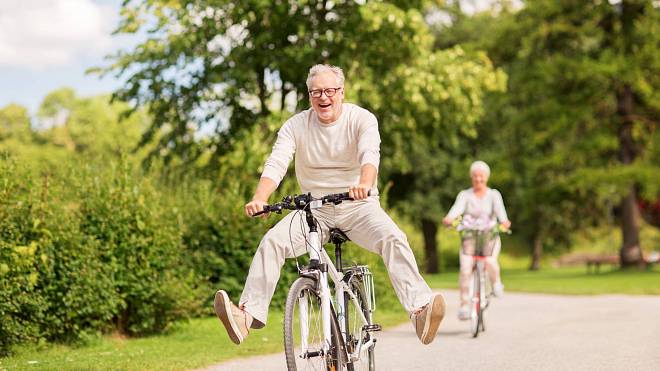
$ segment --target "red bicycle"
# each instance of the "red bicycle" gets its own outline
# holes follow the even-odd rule
[[[491,256],[493,252],[495,244],[495,239],[502,231],[499,226],[491,226],[486,229],[468,228],[463,225],[459,225],[456,229],[461,233],[462,243],[462,253],[471,256],[474,262],[472,270],[472,280],[469,293],[470,299],[470,329],[473,337],[477,337],[480,331],[485,331],[484,311],[489,307],[490,299],[493,295],[493,289],[490,281],[487,277],[486,267],[487,263],[487,258]],[[506,230],[505,233],[510,233],[510,230]]]

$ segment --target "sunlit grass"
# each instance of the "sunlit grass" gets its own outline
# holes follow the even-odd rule
[[[179,324],[176,329],[165,335],[134,339],[127,339],[114,336],[106,336],[94,339],[82,346],[51,345],[18,347],[14,356],[0,359],[0,370],[106,370],[110,369],[123,370],[180,370],[197,368],[207,366],[234,358],[279,352],[283,352],[283,313],[278,311],[271,311],[268,324],[264,329],[254,330],[243,344],[237,346],[232,343],[216,318],[194,319],[188,322]],[[403,309],[377,309],[374,321],[386,327],[407,321],[407,317]]]
[[[601,273],[588,273],[585,267],[569,267],[571,268],[543,269],[539,271],[530,271],[526,269],[502,269],[502,279],[507,291],[512,292],[527,292],[574,295],[617,294],[646,295],[660,295],[660,269],[656,268],[648,271],[614,269],[605,267],[601,269]],[[439,274],[424,275],[430,286],[434,288],[445,288],[458,289],[458,272],[447,272]]]

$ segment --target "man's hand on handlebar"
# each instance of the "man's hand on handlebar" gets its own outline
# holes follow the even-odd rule
[[[352,199],[356,200],[360,200],[365,199],[369,196],[371,187],[364,185],[359,185],[350,187],[349,190],[349,195]]]
[[[265,208],[263,207],[269,204],[265,201],[255,199],[245,204],[245,205],[244,209],[247,216],[251,217],[258,212],[262,211]],[[259,216],[265,218],[269,214],[265,213]]]

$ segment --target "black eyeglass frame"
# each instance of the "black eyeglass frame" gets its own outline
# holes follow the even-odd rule
[[[310,90],[308,91],[311,98],[321,98],[324,93],[328,98],[335,96],[334,95],[340,90],[344,88],[342,87],[339,87],[335,88],[330,88],[320,89]]]

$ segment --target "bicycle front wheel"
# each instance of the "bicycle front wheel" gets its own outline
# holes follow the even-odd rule
[[[351,300],[349,295],[345,292],[345,328],[347,329],[346,344],[346,349],[349,354],[354,353],[359,346],[359,359],[356,361],[347,365],[348,371],[371,371],[375,370],[375,357],[374,352],[375,344],[372,343],[370,346],[362,345],[368,343],[371,339],[371,333],[362,330],[363,326],[373,324],[371,312],[361,277],[354,276],[350,281],[349,285],[352,292],[357,296],[358,306]],[[363,314],[367,321],[366,325],[361,319],[360,312]]]
[[[477,337],[481,326],[482,320],[482,308],[481,297],[482,299],[480,269],[474,269],[472,276],[472,289],[470,315],[470,322],[471,332],[473,337]]]
[[[284,324],[284,341],[287,366],[289,371],[304,370],[341,370],[342,366],[339,355],[341,350],[338,328],[335,315],[331,312],[331,337],[327,353],[324,349],[325,340],[323,333],[323,319],[321,311],[321,299],[317,291],[316,282],[310,278],[300,277],[292,284],[286,301]]]

